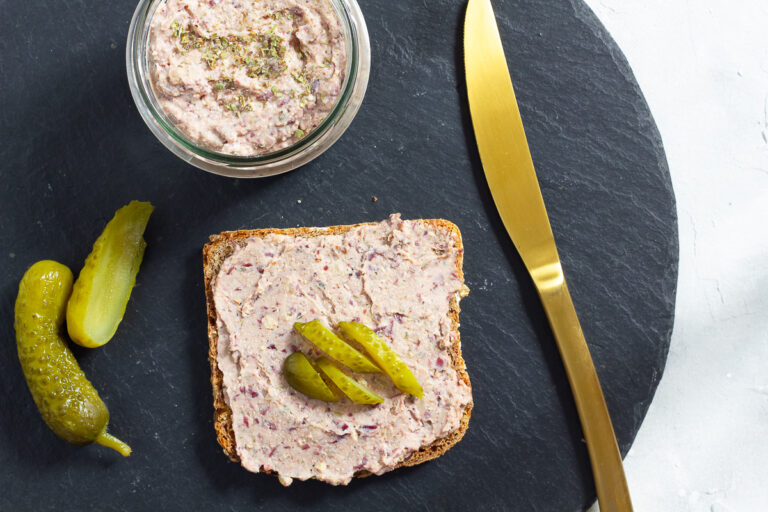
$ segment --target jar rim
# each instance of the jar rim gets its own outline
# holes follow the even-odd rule
[[[246,156],[233,155],[208,149],[193,141],[176,127],[159,104],[152,87],[147,53],[151,21],[157,8],[166,0],[141,0],[137,6],[130,24],[126,49],[126,64],[129,84],[133,98],[143,119],[155,136],[172,152],[194,166],[213,173],[236,177],[258,177],[278,174],[292,170],[317,157],[331,146],[346,129],[357,112],[366,90],[370,71],[370,45],[365,21],[356,0],[328,0],[334,9],[341,23],[347,47],[346,72],[340,93],[333,107],[316,127],[299,140],[284,148],[268,153]]]

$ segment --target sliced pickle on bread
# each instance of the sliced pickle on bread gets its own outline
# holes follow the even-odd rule
[[[349,340],[356,342],[364,348],[370,357],[390,378],[395,386],[401,391],[417,398],[423,398],[423,389],[411,371],[402,359],[374,331],[363,324],[356,322],[339,322],[339,328]]]
[[[331,358],[354,371],[364,373],[379,373],[382,371],[366,357],[337,336],[318,320],[314,320],[305,323],[297,322],[294,325],[295,330]]]
[[[375,393],[362,386],[355,380],[340,369],[329,359],[324,356],[315,361],[320,370],[354,403],[360,405],[371,405],[381,403],[385,400]]]
[[[289,385],[294,389],[307,396],[316,399],[327,402],[335,402],[339,399],[328,386],[307,357],[302,352],[295,352],[286,358],[283,367],[284,376]]]

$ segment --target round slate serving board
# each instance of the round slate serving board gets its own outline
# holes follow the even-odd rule
[[[240,181],[210,175],[187,166],[162,147],[143,124],[130,98],[124,70],[124,42],[133,1],[36,2],[3,0],[0,35],[0,262],[0,385],[3,393],[0,420],[0,509],[209,510],[581,510],[595,498],[587,454],[565,375],[536,293],[494,210],[478,159],[465,100],[460,44],[464,2],[453,0],[422,2],[361,0],[372,40],[373,64],[369,91],[357,119],[338,143],[315,162],[293,173],[264,180]],[[437,461],[337,488],[316,482],[296,483],[287,491],[274,478],[246,472],[221,454],[213,432],[200,249],[209,235],[227,229],[342,224],[383,219],[393,211],[407,218],[444,217],[460,225],[466,245],[465,273],[471,293],[462,303],[462,345],[474,387],[475,408],[466,439]],[[629,449],[663,371],[673,319],[677,266],[677,233],[674,200],[660,138],[626,61],[594,16],[579,0],[498,0],[494,1],[532,151],[571,289],[603,386],[623,453]],[[157,207],[147,231],[148,251],[118,335],[103,349],[74,351],[112,413],[111,430],[134,447],[129,460],[101,447],[74,448],[57,439],[42,422],[29,396],[17,359],[12,324],[17,284],[25,269],[37,259],[57,259],[78,272],[93,242],[115,209],[133,199],[151,200]]]

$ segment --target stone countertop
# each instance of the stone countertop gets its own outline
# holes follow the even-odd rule
[[[666,369],[647,417],[626,460],[626,471],[636,510],[712,512],[765,510],[768,505],[768,488],[763,477],[768,453],[768,247],[768,77],[768,5],[764,0],[679,2],[656,0],[587,0],[619,44],[634,71],[662,134],[677,199],[680,235],[680,267],[675,327]]]

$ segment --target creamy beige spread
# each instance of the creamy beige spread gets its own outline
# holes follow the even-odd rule
[[[345,233],[312,237],[295,237],[277,234],[251,239],[226,259],[212,285],[218,320],[218,365],[223,373],[224,395],[231,409],[237,452],[247,470],[277,472],[285,486],[295,478],[303,480],[313,477],[334,484],[347,484],[356,472],[365,470],[378,474],[391,470],[409,454],[457,429],[467,406],[472,402],[471,389],[452,367],[449,349],[453,342],[448,304],[465,290],[457,271],[458,248],[454,233],[444,228],[427,229],[423,223],[402,220],[397,214],[379,224],[359,226]],[[346,398],[334,404],[309,398],[289,387],[281,372],[286,355],[298,350],[312,357],[321,353],[293,330],[293,322],[318,319],[332,328],[340,321],[356,320],[372,327],[403,358],[425,391],[422,400],[401,393],[384,374],[354,374],[358,381],[387,400],[378,406],[356,405]]]
[[[151,24],[148,52],[152,85],[159,104],[181,132],[203,147],[232,155],[249,156],[268,153],[290,146],[316,128],[332,109],[339,97],[346,73],[346,42],[339,18],[329,0],[168,0],[155,11]]]

